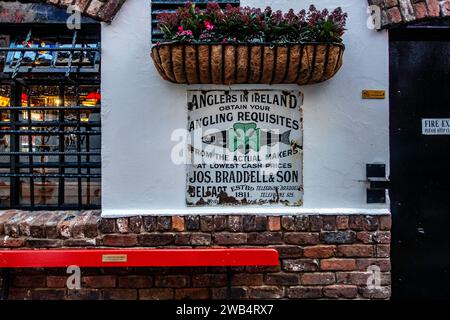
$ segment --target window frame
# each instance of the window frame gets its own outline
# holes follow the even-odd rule
[[[101,207],[99,191],[98,203],[91,202],[91,181],[97,180],[101,192],[101,144],[97,147],[98,151],[91,151],[90,140],[91,135],[101,136],[100,105],[97,101],[95,106],[81,106],[80,101],[80,87],[89,85],[100,89],[100,65],[101,33],[100,24],[82,25],[81,32],[85,31],[87,35],[98,37],[98,47],[95,54],[94,67],[84,71],[82,67],[72,67],[69,62],[68,67],[60,67],[56,70],[49,68],[44,68],[40,70],[20,70],[16,72],[11,68],[7,66],[8,59],[14,54],[14,47],[9,46],[5,59],[5,69],[0,70],[0,85],[10,87],[10,102],[8,107],[0,107],[1,113],[9,113],[9,122],[0,121],[0,136],[9,136],[10,144],[9,151],[0,152],[0,156],[10,158],[9,169],[4,163],[0,164],[0,178],[4,181],[8,179],[10,183],[9,204],[0,204],[0,209],[45,210],[79,210],[98,209]],[[23,104],[22,95],[24,89],[39,86],[57,86],[62,107],[42,106],[30,107],[30,93],[25,107]],[[45,181],[49,179],[57,181],[57,198],[49,204],[36,203],[35,181]],[[28,28],[38,28],[40,32],[46,31],[51,36],[60,37],[62,29],[67,36],[67,26],[58,24],[48,26],[32,25],[11,26],[15,29],[11,34],[11,44],[19,31]],[[38,136],[53,136],[57,136],[58,143],[56,151],[42,150],[36,153],[32,140]],[[46,112],[55,113],[56,120],[42,123],[32,123],[31,112],[37,110],[45,114]],[[68,179],[76,179],[77,199],[76,203],[68,203],[65,194]],[[74,87],[76,106],[64,106],[67,87]],[[66,136],[74,136],[76,152],[67,152],[65,146]],[[24,183],[28,186],[29,194],[29,202],[24,204],[21,200],[22,187]],[[86,114],[97,114],[98,121],[82,122],[82,111]],[[36,162],[34,158],[39,157],[56,157],[57,161]],[[28,146],[27,152],[23,152],[20,139],[27,136]],[[64,116],[70,111],[71,116],[74,112],[76,120],[69,123]],[[55,52],[67,51],[67,47],[62,48],[55,48]],[[49,168],[56,169],[57,173],[45,173]],[[86,142],[85,152],[81,145],[83,136]],[[2,25],[2,34],[9,28]],[[36,131],[36,125],[45,130]],[[69,168],[76,173],[67,173]],[[66,133],[68,127],[74,130]],[[41,169],[43,173],[35,173]],[[76,161],[71,160],[76,157]]]

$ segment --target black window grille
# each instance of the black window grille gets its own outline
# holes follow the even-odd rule
[[[81,30],[68,30],[65,25],[54,26],[0,27],[0,104],[0,209],[15,208],[28,210],[95,209],[100,208],[101,165],[100,76],[100,25],[82,26]]]
[[[152,20],[152,42],[156,43],[163,40],[163,33],[159,30],[158,25],[157,15],[161,13],[175,12],[179,6],[184,6],[187,1],[175,0],[152,0],[151,4],[152,4],[151,14]],[[191,3],[195,3],[199,8],[205,8],[208,2],[217,2],[223,9],[228,3],[234,6],[238,6],[240,4],[240,0],[219,0],[213,1],[209,0],[190,0]]]

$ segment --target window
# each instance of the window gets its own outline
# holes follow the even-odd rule
[[[0,209],[15,208],[28,210],[75,209],[92,209],[100,207],[101,177],[100,140],[101,136],[100,115],[100,24],[89,24],[76,31],[67,29],[65,25],[54,25],[50,27],[39,25],[0,27],[0,131]]]
[[[176,11],[179,6],[184,6],[187,1],[175,0],[152,0],[152,42],[155,43],[163,40],[163,35],[161,31],[157,27],[158,23],[157,16],[158,14],[172,12]],[[224,8],[228,3],[234,6],[238,6],[240,4],[240,0],[216,0],[215,2],[219,3],[220,6]],[[190,0],[190,2],[195,4],[200,8],[205,8],[207,3],[212,0]]]

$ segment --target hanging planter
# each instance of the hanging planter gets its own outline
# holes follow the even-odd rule
[[[272,45],[268,44],[197,44],[163,43],[153,47],[151,55],[157,70],[164,80],[180,84],[222,84],[226,85],[247,83],[252,84],[297,84],[302,85],[322,82],[334,76],[340,68],[343,61],[344,45],[339,43],[312,43]]]
[[[151,55],[156,68],[163,79],[177,84],[220,84],[227,85],[248,83],[253,84],[297,84],[302,85],[323,82],[334,76],[342,65],[344,49],[341,38],[344,32],[347,15],[339,8],[331,12],[326,10],[319,11],[312,5],[307,13],[304,9],[297,14],[291,10],[285,14],[280,11],[273,12],[269,7],[264,10],[229,6],[223,11],[216,3],[208,3],[206,10],[199,10],[194,4],[188,3],[184,8],[179,8],[176,13],[166,13],[158,16],[159,26],[167,41],[156,45],[152,48]]]

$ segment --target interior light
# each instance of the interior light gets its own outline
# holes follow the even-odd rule
[[[0,107],[5,107],[9,106],[10,100],[10,98],[8,97],[0,96]]]

